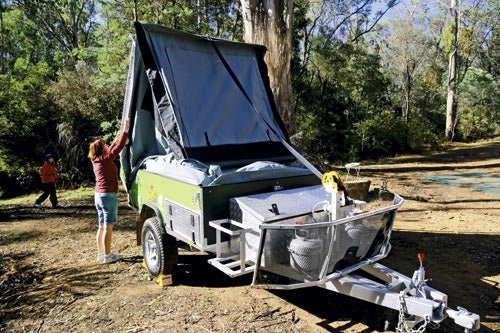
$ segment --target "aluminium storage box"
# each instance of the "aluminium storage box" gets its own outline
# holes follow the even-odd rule
[[[255,263],[257,255],[260,240],[261,230],[259,226],[264,223],[270,223],[303,224],[310,223],[312,219],[312,210],[314,206],[323,201],[329,201],[331,196],[321,185],[304,187],[233,198],[230,199],[230,219],[239,222],[253,229],[246,233],[245,248],[247,258]],[[268,230],[266,238],[266,242],[261,263],[264,267],[274,264],[287,263],[289,260],[289,255],[288,248],[293,237],[290,233],[286,233],[278,231]],[[322,214],[315,214],[315,217],[325,220],[328,216],[323,212]],[[323,205],[318,205],[317,210],[321,209]]]

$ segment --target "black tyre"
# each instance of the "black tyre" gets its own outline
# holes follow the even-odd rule
[[[148,270],[153,276],[157,276],[161,274],[173,274],[176,265],[178,260],[178,251],[176,238],[163,232],[162,231],[161,224],[157,217],[147,218],[142,229],[142,246],[143,254]]]

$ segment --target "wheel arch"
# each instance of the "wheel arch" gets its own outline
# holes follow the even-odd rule
[[[164,228],[163,218],[161,212],[159,208],[156,204],[149,202],[145,202],[141,207],[139,215],[137,222],[136,237],[138,246],[142,245],[142,229],[144,224],[147,219],[153,217],[157,217],[160,223],[162,233],[166,232]]]

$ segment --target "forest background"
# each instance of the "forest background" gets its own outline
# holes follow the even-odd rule
[[[58,186],[76,186],[92,181],[91,165],[86,157],[89,141],[99,136],[111,141],[119,128],[134,21],[156,23],[185,31],[239,41],[246,40],[244,20],[250,9],[265,14],[270,5],[279,15],[288,13],[289,45],[285,45],[290,53],[289,70],[291,74],[286,120],[301,149],[318,165],[352,162],[361,159],[372,159],[435,148],[445,140],[474,141],[500,134],[499,39],[498,21],[500,2],[493,0],[404,0],[398,1],[366,0],[93,0],[0,0],[0,198],[37,190],[40,181],[38,170],[45,154],[50,152],[56,155],[61,176]],[[447,133],[447,102],[451,91],[454,95],[451,105],[454,116]]]

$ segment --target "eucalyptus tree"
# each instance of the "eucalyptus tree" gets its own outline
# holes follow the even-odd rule
[[[290,133],[294,133],[296,129],[294,114],[294,106],[291,76],[291,66],[293,42],[294,0],[241,0],[241,9],[243,18],[244,38],[246,42],[264,44],[269,49],[265,59],[269,69],[270,82],[280,114],[284,120]],[[386,1],[373,0],[321,1],[307,0],[305,5],[300,1],[301,5],[307,7],[309,11],[307,20],[309,24],[303,26],[302,39],[302,72],[307,67],[312,47],[311,40],[319,35],[325,44],[329,44],[336,40],[350,40],[355,42],[372,30],[386,13],[398,3],[394,0]],[[380,10],[374,11],[372,6],[379,3],[383,4]]]
[[[380,31],[379,22],[397,3],[393,2],[361,1],[325,1],[317,2],[307,1],[309,6],[305,20],[299,20],[301,38],[295,46],[293,63],[294,67],[294,85],[298,126],[303,138],[303,144],[308,152],[320,157],[319,164],[342,160],[346,161],[369,155],[368,150],[363,150],[361,141],[373,139],[362,136],[356,124],[365,121],[386,110],[391,109],[388,97],[388,80],[381,67],[379,55],[368,47],[374,35],[370,32]]]
[[[26,16],[24,11],[10,1],[0,1],[0,63],[1,73],[14,75],[14,77],[22,77],[30,67],[30,65],[35,64],[41,61],[46,63],[53,67],[56,67],[54,59],[57,54],[57,45],[53,40],[45,38],[36,23],[32,21]]]
[[[449,56],[448,74],[447,83],[448,87],[447,91],[446,116],[445,139],[449,140],[453,140],[454,134],[454,130],[456,123],[455,121],[456,117],[456,110],[457,108],[455,94],[456,96],[458,85],[458,66],[457,62],[458,52],[459,18],[459,11],[457,7],[457,0],[450,0],[450,5],[449,9],[452,17],[452,35]]]
[[[449,4],[443,0],[436,0],[444,11],[449,11],[451,17],[447,30],[443,36],[443,41],[449,59],[448,66],[447,93],[445,138],[448,140],[453,140],[455,136],[455,129],[458,122],[458,97],[460,93],[459,88],[469,69],[478,62],[480,54],[484,52],[484,48],[490,46],[496,47],[488,42],[494,40],[494,31],[498,30],[499,6],[498,1],[486,0],[450,0]]]
[[[0,78],[0,160],[3,154],[9,157],[9,165],[18,167],[17,163],[23,165],[40,156],[49,144],[55,141],[55,137],[49,129],[54,122],[56,115],[51,109],[51,102],[46,93],[46,87],[55,76],[54,71],[54,44],[40,36],[38,27],[26,17],[23,11],[10,1],[1,1],[1,23],[0,38],[1,44],[0,61],[1,65]]]
[[[97,9],[95,0],[53,0],[49,1],[41,0],[13,0],[14,4],[24,12],[27,18],[37,25],[39,30],[44,36],[47,41],[53,41],[57,42],[59,51],[61,52],[61,59],[64,65],[74,66],[78,60],[91,57],[86,51],[90,47],[95,45],[93,32],[97,22]]]
[[[401,16],[388,22],[384,33],[385,39],[381,44],[381,54],[387,71],[400,91],[400,97],[399,102],[402,111],[401,116],[407,124],[411,115],[411,110],[414,86],[418,76],[422,73],[423,66],[427,61],[430,48],[427,32],[424,28],[422,18],[423,13],[419,4],[414,1],[403,7]]]
[[[261,44],[266,46],[268,50],[265,59],[268,69],[271,87],[278,107],[278,110],[283,119],[289,133],[294,133],[296,128],[293,110],[293,100],[291,74],[292,38],[293,10],[293,0],[241,0],[241,8],[243,20],[244,34],[244,41],[250,43]]]

